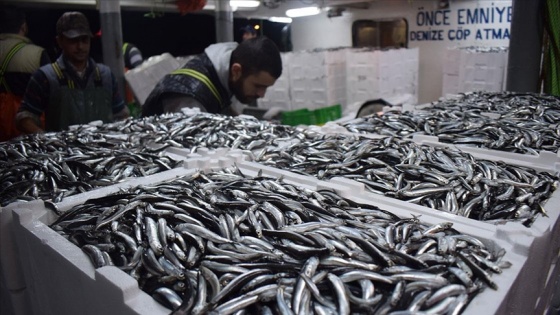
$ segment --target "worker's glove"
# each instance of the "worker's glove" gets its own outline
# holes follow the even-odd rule
[[[273,107],[269,109],[263,114],[262,119],[269,120],[271,120],[277,118],[283,110],[283,108],[277,107]]]

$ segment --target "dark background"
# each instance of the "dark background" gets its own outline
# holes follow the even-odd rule
[[[141,50],[144,59],[167,52],[176,57],[201,53],[207,46],[216,42],[215,25],[214,16],[209,14],[191,14],[182,15],[178,13],[166,12],[156,12],[156,17],[152,17],[149,10],[143,11],[139,10],[129,11],[121,10],[121,17],[123,41],[133,43]],[[53,61],[57,58],[59,53],[55,38],[56,34],[56,23],[59,17],[66,11],[80,11],[88,17],[91,29],[94,35],[100,30],[100,18],[99,11],[95,10],[52,8],[40,8],[27,7],[22,8],[26,13],[29,30],[28,36],[35,44],[45,48]],[[234,18],[234,40],[240,43],[242,34],[240,28],[247,25],[260,25],[259,35],[267,36],[275,42],[281,51],[287,51],[287,45],[283,43],[283,30],[288,24],[271,22],[267,20]],[[91,55],[97,62],[102,62],[102,52],[101,39],[97,37],[92,40]]]

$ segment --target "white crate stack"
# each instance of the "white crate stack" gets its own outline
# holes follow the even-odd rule
[[[140,67],[130,70],[125,73],[125,78],[132,90],[137,101],[142,105],[143,105],[151,92],[158,82],[167,74],[182,66],[183,64],[167,52],[161,55],[150,57],[148,60],[144,61]]]
[[[388,98],[406,94],[410,94],[417,98],[418,84],[418,48],[411,49],[374,50],[370,49],[348,49],[346,53],[347,65],[347,103],[350,104],[378,98]]]
[[[331,49],[333,50],[307,51],[294,52],[291,57],[289,65],[290,79],[290,91],[292,107],[293,110],[305,108],[315,109],[333,105],[346,103],[346,68],[345,51],[342,49]]]
[[[504,90],[504,86],[508,53],[507,48],[503,47],[463,47],[459,48],[447,48],[443,70],[443,80],[442,95],[455,94],[463,92],[480,91],[498,92]]]
[[[349,49],[346,51],[347,67],[347,103],[349,104],[370,99],[378,98],[379,94],[379,74],[378,61],[379,51],[371,49]]]
[[[268,88],[266,92],[265,97],[258,99],[258,107],[263,108],[268,108],[277,107],[281,108],[285,110],[291,110],[292,108],[291,104],[290,89],[290,75],[289,66],[292,53],[290,52],[281,52],[282,64],[282,72],[281,76],[277,79],[274,85]]]

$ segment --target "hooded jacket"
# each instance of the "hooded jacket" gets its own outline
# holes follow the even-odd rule
[[[187,100],[194,100],[202,106],[204,110],[210,113],[222,113],[226,111],[231,104],[232,93],[229,89],[229,70],[231,53],[237,46],[236,42],[213,44],[206,48],[204,52],[187,62],[183,67],[168,74],[158,83],[148,97],[143,107],[143,111],[142,116],[158,115],[165,112],[163,104],[166,98],[175,97],[179,96]]]

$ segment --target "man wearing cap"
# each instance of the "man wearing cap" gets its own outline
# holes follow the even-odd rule
[[[40,67],[51,62],[47,52],[41,47],[34,45],[27,36],[28,30],[28,26],[26,16],[24,11],[18,8],[11,6],[3,6],[0,10],[0,142],[9,140],[21,134],[15,124],[15,117],[21,103],[27,85],[33,73]]]
[[[257,37],[257,33],[253,27],[249,25],[247,25],[241,28],[242,33],[242,40],[244,41],[253,38]]]
[[[16,117],[16,124],[23,133],[31,133],[44,132],[39,123],[39,115],[45,113],[45,131],[58,131],[66,129],[71,125],[84,124],[96,120],[100,120],[104,123],[126,118],[129,114],[128,109],[118,91],[118,86],[115,78],[107,66],[95,62],[89,55],[92,35],[87,18],[81,12],[66,12],[58,19],[56,27],[57,34],[56,39],[62,51],[61,55],[54,63],[43,66],[34,73],[29,83],[22,103]]]

